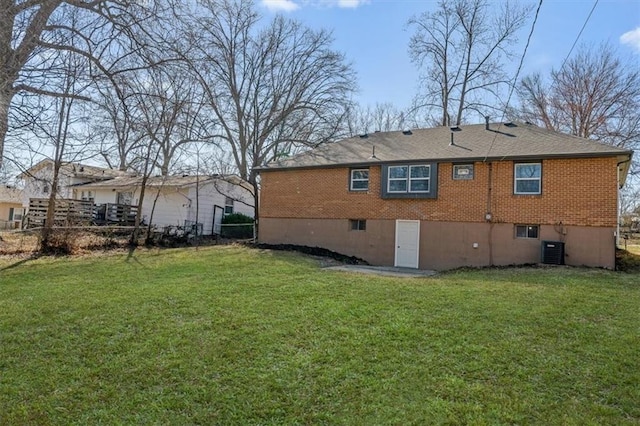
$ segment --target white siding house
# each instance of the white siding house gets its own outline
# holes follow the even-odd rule
[[[203,236],[219,232],[214,226],[214,222],[219,223],[225,213],[242,213],[254,218],[253,197],[251,187],[236,177],[206,176],[170,176],[168,177],[151,177],[147,182],[141,209],[141,217],[145,223],[151,223],[159,228],[170,226],[184,226],[190,223],[201,223]],[[75,185],[76,194],[92,192],[96,204],[126,204],[139,205],[142,185],[142,177],[118,177],[105,181]]]
[[[219,232],[219,225],[223,216],[230,213],[242,213],[254,218],[254,201],[251,185],[235,176],[160,176],[150,177],[146,183],[144,199],[140,208],[140,216],[146,224],[150,222],[159,228],[170,226],[185,226],[200,223],[203,236]],[[143,178],[126,172],[75,163],[63,163],[60,169],[57,199],[92,200],[95,206],[116,204],[138,206],[140,198]],[[53,171],[54,162],[46,158],[17,177],[22,180],[24,187],[22,205],[28,209],[30,199],[48,198],[52,189]]]
[[[90,199],[94,196],[88,192],[81,193],[81,191],[76,194],[75,186],[79,184],[112,179],[119,176],[127,176],[128,173],[117,170],[103,168],[76,163],[64,162],[60,167],[57,191],[57,198],[62,199]],[[30,199],[35,198],[48,198],[52,189],[54,164],[53,160],[45,159],[30,168],[16,177],[22,181],[23,188],[22,195],[23,193],[22,205],[28,209]]]

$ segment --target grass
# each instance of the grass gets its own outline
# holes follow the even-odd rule
[[[135,252],[131,254],[32,260],[0,259],[0,424],[453,424],[640,424],[640,279],[639,275],[573,268],[529,268],[450,272],[433,278],[390,278],[324,271],[311,259],[296,254],[217,246],[209,248]]]

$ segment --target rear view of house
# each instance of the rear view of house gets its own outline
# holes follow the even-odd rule
[[[632,155],[630,151],[520,123],[508,123],[435,128],[400,132],[378,132],[329,144],[288,159],[261,166],[261,197],[258,239],[264,243],[281,243],[323,247],[347,255],[360,257],[373,264],[440,270],[464,266],[506,265],[544,262],[614,268],[618,191],[625,181]]]

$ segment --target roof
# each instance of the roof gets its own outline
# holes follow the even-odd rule
[[[201,175],[187,176],[182,176],[157,176],[149,177],[146,184],[147,187],[177,187],[181,188],[212,181],[217,179],[227,181],[233,184],[240,185],[245,182],[237,176]],[[141,176],[133,177],[121,177],[95,182],[74,185],[74,187],[83,188],[135,188],[141,186],[143,178]]]
[[[513,159],[535,159],[559,157],[588,157],[619,156],[623,159],[629,159],[634,152],[594,141],[540,128],[531,124],[519,123],[491,123],[487,131],[486,124],[462,126],[455,129],[447,127],[440,127],[407,131],[378,132],[364,136],[358,136],[323,145],[317,148],[286,159],[269,163],[255,170],[263,171],[296,168],[330,167],[413,161],[475,161]]]
[[[14,187],[9,186],[5,185],[0,185],[0,203],[9,203],[22,204],[22,191]]]
[[[123,171],[95,166],[78,163],[68,162],[62,162],[60,169],[61,173],[80,178],[84,178],[92,180],[97,180],[108,179],[119,176],[130,176],[131,173]],[[51,167],[53,164],[53,160],[47,158],[39,162],[35,165],[18,175],[18,178],[23,178],[35,174],[40,170],[48,166]]]

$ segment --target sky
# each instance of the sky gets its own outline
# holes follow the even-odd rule
[[[316,29],[324,28],[333,32],[335,49],[343,52],[358,74],[359,91],[354,99],[365,105],[389,102],[402,109],[409,107],[417,89],[419,72],[409,59],[408,45],[412,30],[406,26],[411,17],[436,8],[438,2],[433,0],[257,0],[262,13],[266,17],[281,13]],[[593,12],[573,52],[572,57],[580,45],[597,46],[608,40],[618,51],[620,55],[628,59],[631,66],[640,68],[640,0],[543,0],[519,78],[535,72],[547,75],[554,69],[558,69],[569,53],[594,5]],[[524,51],[526,40],[531,28],[537,0],[526,2],[534,6],[531,19],[525,25],[519,34],[519,42],[513,47],[517,60],[506,65],[506,70],[515,76],[518,62]],[[500,0],[490,0],[498,8]]]

